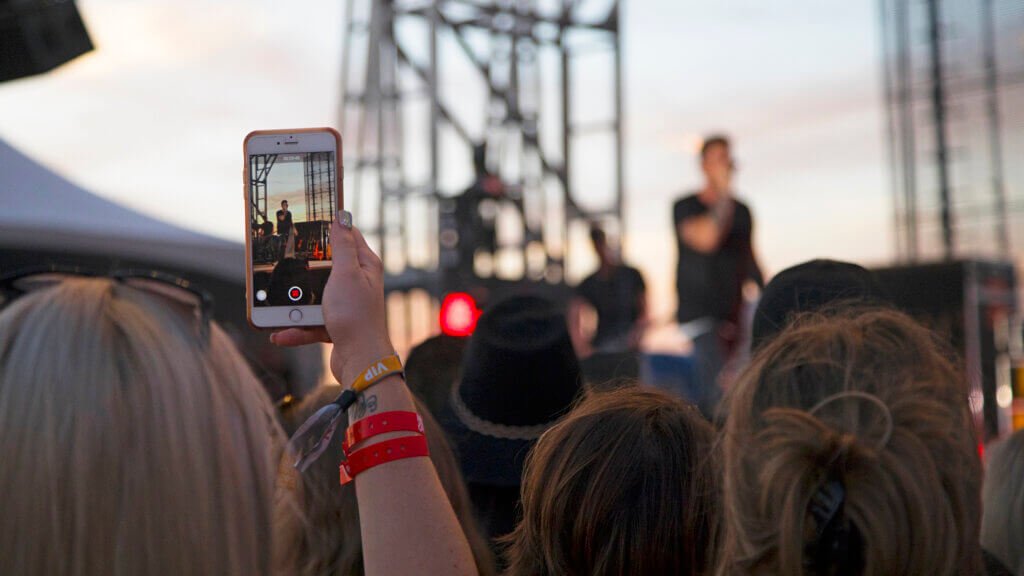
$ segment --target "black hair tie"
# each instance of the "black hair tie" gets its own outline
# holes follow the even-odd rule
[[[840,480],[832,479],[827,481],[812,495],[808,510],[816,525],[815,535],[805,548],[804,561],[805,567],[818,576],[855,576],[863,573],[862,540],[858,530],[849,521],[844,512],[845,490]]]

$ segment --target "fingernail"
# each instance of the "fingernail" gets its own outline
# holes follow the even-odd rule
[[[342,210],[337,213],[337,218],[340,223],[345,227],[350,229],[352,226],[352,215],[349,211]]]

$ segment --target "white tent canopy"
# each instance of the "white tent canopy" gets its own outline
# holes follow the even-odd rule
[[[244,282],[244,246],[187,230],[144,215],[92,194],[40,165],[0,139],[0,249],[13,248],[77,254],[91,254],[134,259],[150,263],[155,267],[165,266],[194,271],[237,282]]]

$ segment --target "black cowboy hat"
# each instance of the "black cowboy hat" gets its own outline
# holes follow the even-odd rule
[[[442,412],[441,422],[456,449],[467,482],[495,486],[519,486],[525,456],[540,435],[568,411],[581,390],[582,382],[579,364],[568,333],[565,316],[553,302],[539,296],[515,296],[498,302],[487,308],[481,316],[467,348],[460,382],[452,388],[448,404]]]

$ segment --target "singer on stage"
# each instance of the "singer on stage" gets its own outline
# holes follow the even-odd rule
[[[288,200],[282,200],[281,205],[281,209],[276,212],[277,222],[277,234],[284,239],[281,258],[294,258],[295,246],[294,230],[291,213],[288,209]]]
[[[745,281],[752,280],[762,287],[763,279],[752,248],[753,219],[749,208],[735,197],[731,182],[735,166],[731,156],[729,140],[722,135],[706,138],[701,150],[701,168],[706,180],[701,190],[677,201],[673,211],[678,243],[677,287],[678,301],[677,319],[681,330],[693,343],[695,360],[704,398],[698,400],[698,405],[706,415],[711,415],[721,395],[717,377],[735,349],[741,333],[740,322],[743,302],[742,291]]]

